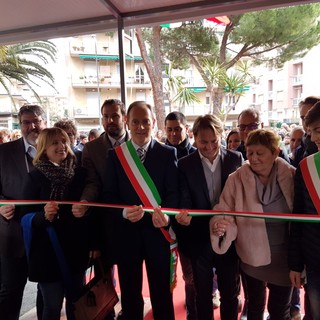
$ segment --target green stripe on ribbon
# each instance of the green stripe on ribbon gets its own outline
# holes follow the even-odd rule
[[[161,198],[157,189],[153,181],[150,176],[145,167],[140,160],[136,151],[131,141],[132,140],[130,140],[126,142],[128,149],[134,161],[140,172],[150,189],[158,205],[161,205]]]

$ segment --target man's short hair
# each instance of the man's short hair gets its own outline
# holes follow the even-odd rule
[[[305,122],[306,126],[309,126],[316,122],[320,122],[320,101],[316,103],[315,103],[312,107],[307,113],[305,117]]]
[[[238,119],[238,123],[240,118],[243,115],[250,115],[254,117],[256,119],[255,122],[260,123],[260,114],[258,110],[254,108],[250,107],[245,109],[239,114]]]
[[[320,101],[320,96],[310,96],[306,97],[303,101],[302,99],[299,103],[299,108],[303,105],[313,105],[319,101]]]
[[[18,113],[18,117],[20,124],[22,115],[26,113],[30,113],[38,117],[41,116],[41,118],[45,121],[47,120],[45,111],[39,105],[29,104],[24,104],[20,109]]]
[[[201,130],[210,129],[217,135],[222,136],[224,129],[222,121],[216,116],[214,115],[208,114],[206,115],[197,117],[193,125],[193,133],[195,137],[196,137]]]
[[[104,101],[101,107],[101,113],[103,112],[103,108],[106,106],[117,105],[120,107],[120,111],[122,115],[126,115],[126,109],[124,104],[121,100],[117,99],[108,99]]]
[[[151,105],[147,103],[144,101],[136,101],[132,103],[131,103],[128,108],[127,113],[127,117],[129,117],[129,114],[133,107],[138,106],[145,106],[150,110],[152,118],[154,118],[153,110],[152,109]]]
[[[165,121],[165,125],[169,119],[170,122],[171,120],[176,121],[174,120],[179,121],[181,121],[179,122],[185,126],[186,124],[187,126],[187,121],[185,115],[183,113],[176,111],[170,113],[166,116]]]
[[[72,131],[75,137],[77,134],[77,129],[75,123],[71,120],[65,119],[61,119],[63,120],[60,120],[54,124],[54,127],[56,127],[60,128],[64,130],[72,130]]]

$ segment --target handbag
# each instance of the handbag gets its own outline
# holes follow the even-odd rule
[[[91,264],[89,276],[90,279],[88,283],[85,285],[83,293],[80,297],[74,304],[74,315],[76,320],[102,320],[113,310],[114,306],[118,303],[119,299],[114,287],[112,279],[112,275],[111,268],[106,272],[104,272],[100,258],[96,260],[98,264],[102,275],[100,278],[95,276],[91,279],[94,267],[96,268],[97,264],[95,266]]]

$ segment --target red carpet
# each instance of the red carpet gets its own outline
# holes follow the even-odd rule
[[[177,270],[177,285],[175,289],[173,294],[174,304],[175,316],[175,320],[186,320],[186,314],[184,302],[185,297],[184,288],[184,282],[182,277],[182,273],[180,264],[179,262]],[[149,291],[145,268],[144,271],[143,295],[143,296],[149,299]],[[150,309],[145,316],[144,320],[153,320],[152,310],[146,305],[145,306],[146,309]],[[304,307],[304,290],[301,290],[301,309],[303,313]],[[214,320],[220,320],[220,313],[218,308],[214,312]],[[117,281],[117,285],[116,289],[118,293],[120,292],[118,284],[118,279]],[[243,291],[241,289],[241,296],[244,301],[243,295]],[[117,272],[115,272],[116,278],[117,276]]]

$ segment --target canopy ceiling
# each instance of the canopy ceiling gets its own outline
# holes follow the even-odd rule
[[[219,0],[23,0],[1,0],[0,9],[0,44],[6,44],[67,36],[100,32],[118,28],[118,17],[125,28],[140,26],[148,26],[165,22],[170,22],[241,13],[258,10],[285,6],[318,2],[313,0],[231,0],[227,1]]]

